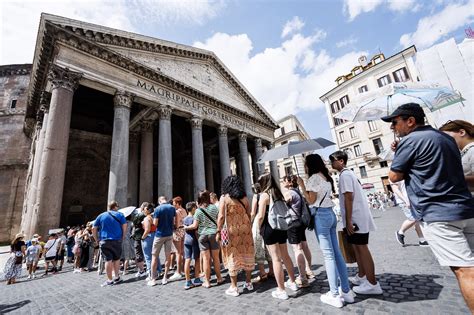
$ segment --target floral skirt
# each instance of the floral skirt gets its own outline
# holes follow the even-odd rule
[[[22,268],[22,264],[16,264],[16,259],[15,254],[12,254],[7,261],[4,268],[4,279],[7,280],[13,279],[17,278],[21,276]]]

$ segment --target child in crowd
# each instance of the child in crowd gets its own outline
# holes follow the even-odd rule
[[[27,247],[26,254],[26,262],[28,273],[28,279],[36,278],[35,277],[35,273],[39,259],[40,253],[42,248],[41,247],[38,243],[38,239],[34,238],[31,241],[31,245]]]
[[[203,283],[199,277],[200,273],[200,251],[198,243],[197,230],[195,229],[193,230],[186,230],[184,242],[185,273],[186,283],[184,288],[187,290],[195,286],[199,286]],[[196,202],[188,202],[186,205],[186,209],[188,214],[183,220],[184,226],[189,226],[193,224],[194,220],[194,214],[197,208]],[[194,259],[195,264],[194,269],[194,274],[195,278],[193,283],[191,280],[190,272],[192,259]]]

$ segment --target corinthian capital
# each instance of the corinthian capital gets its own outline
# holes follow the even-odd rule
[[[150,120],[144,120],[140,123],[141,129],[144,132],[148,132],[153,131],[153,129],[154,121]]]
[[[130,93],[125,91],[117,91],[115,95],[114,96],[114,106],[117,107],[125,107],[130,109],[132,105],[133,101],[133,94]]]
[[[221,124],[218,128],[218,135],[221,136],[227,136],[228,128],[226,126],[222,125]]]
[[[247,134],[242,132],[240,134],[239,132],[238,138],[239,136],[239,141],[242,142],[246,142],[247,140]]]
[[[195,116],[193,116],[190,120],[192,128],[193,129],[202,129],[202,122],[203,122],[202,118]]]
[[[48,74],[48,78],[53,85],[53,89],[58,88],[63,88],[73,92],[77,89],[80,80],[82,76],[82,73],[75,72],[71,71],[67,68],[62,68],[52,63]]]
[[[158,108],[159,118],[161,120],[169,120],[171,119],[172,109],[168,106],[161,106]]]

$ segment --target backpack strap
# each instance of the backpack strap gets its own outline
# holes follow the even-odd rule
[[[215,220],[204,210],[206,209],[200,208],[201,210],[206,216],[208,218],[217,226],[217,224]]]
[[[122,225],[122,224],[118,218],[117,218],[109,212],[107,212],[119,225],[121,229]]]

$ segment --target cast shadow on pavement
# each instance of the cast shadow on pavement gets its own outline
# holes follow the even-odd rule
[[[29,300],[25,300],[16,303],[10,304],[0,304],[0,314],[3,314],[11,312],[16,310],[32,302]]]

